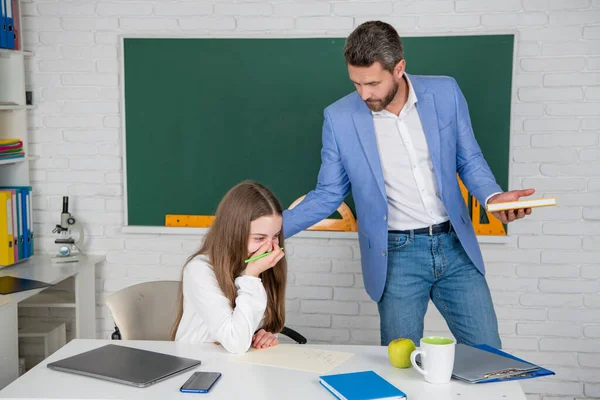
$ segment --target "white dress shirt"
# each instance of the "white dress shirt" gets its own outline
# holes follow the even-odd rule
[[[405,75],[409,90],[408,99],[398,116],[386,110],[378,112],[372,111],[375,131],[388,202],[388,230],[404,230],[421,228],[445,222],[449,219],[439,194],[439,190],[434,174],[432,161],[419,115],[416,106],[418,100],[408,77]]]
[[[232,353],[243,353],[249,349],[255,332],[262,323],[267,303],[267,295],[260,278],[247,275],[243,275],[235,279],[235,284],[237,288],[237,295],[233,309],[219,286],[212,268],[205,256],[198,256],[186,265],[183,275],[183,315],[177,330],[175,340],[195,343],[202,342],[218,342],[228,351]]]

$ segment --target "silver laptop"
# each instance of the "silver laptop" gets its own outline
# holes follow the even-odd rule
[[[138,387],[146,387],[153,384],[191,369],[199,365],[201,361],[118,345],[110,344],[96,349],[54,362],[47,365],[50,369],[87,376]]]

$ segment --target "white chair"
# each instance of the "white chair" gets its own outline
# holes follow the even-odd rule
[[[170,340],[172,327],[177,315],[179,281],[151,281],[130,286],[113,294],[105,300],[115,324],[115,331],[112,339],[135,340],[161,340],[166,341]]]
[[[138,284],[125,288],[113,294],[105,300],[115,324],[115,331],[112,335],[112,339],[133,340],[161,340],[166,341],[171,340],[171,330],[177,316],[178,298],[180,281],[152,281]],[[300,334],[292,329],[284,327],[281,333],[299,344],[304,344],[308,341]]]

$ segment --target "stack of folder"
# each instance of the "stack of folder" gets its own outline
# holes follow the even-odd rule
[[[0,141],[0,160],[19,158],[25,157],[23,146],[23,142],[19,139],[5,139]]]
[[[25,186],[15,186],[11,187],[0,187],[0,267],[7,266],[28,258],[34,255],[34,234],[32,218],[31,187]]]

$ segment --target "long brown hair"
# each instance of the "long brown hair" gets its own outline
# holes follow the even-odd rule
[[[282,208],[278,200],[272,192],[264,186],[256,182],[250,181],[245,181],[231,188],[220,202],[213,223],[205,237],[202,246],[198,251],[188,258],[183,268],[193,259],[201,254],[207,256],[213,269],[219,286],[234,309],[237,292],[234,281],[245,269],[244,261],[248,255],[248,244],[251,222],[263,216],[282,215]],[[273,333],[279,333],[285,325],[285,296],[287,273],[287,265],[286,260],[284,256],[275,266],[261,273],[260,277],[267,294],[267,305],[264,318],[263,330]],[[183,281],[180,285],[178,313],[170,335],[173,341],[183,313]],[[279,232],[279,247],[284,247],[283,232]]]

